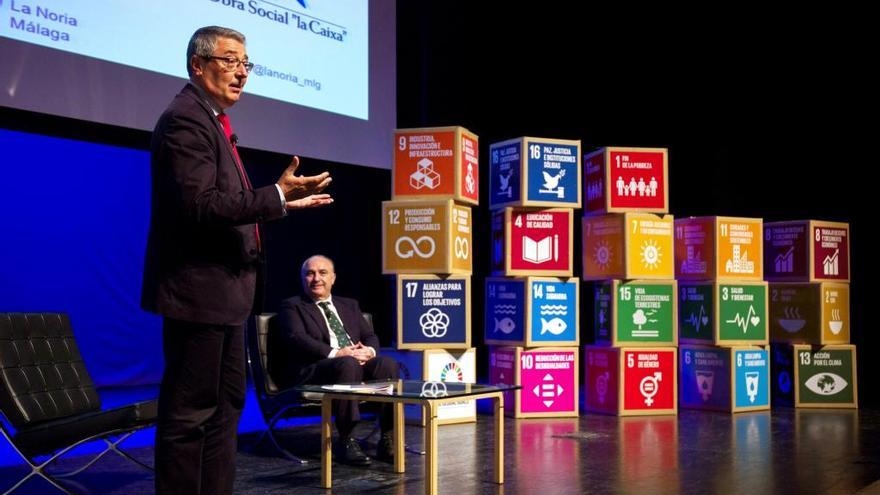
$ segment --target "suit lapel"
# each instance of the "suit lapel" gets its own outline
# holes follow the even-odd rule
[[[202,97],[198,89],[190,83],[183,90],[199,104],[206,113],[213,124],[214,130],[218,133],[220,141],[225,148],[229,159],[235,169],[235,173],[239,178],[243,190],[248,190],[246,178],[242,176],[243,166],[239,169],[235,153],[230,142],[226,137],[223,127],[218,118],[214,115],[214,111]]]
[[[304,309],[304,311],[312,319],[313,327],[317,330],[323,342],[330,344],[329,330],[326,323],[320,308],[310,300],[302,299],[300,303]]]

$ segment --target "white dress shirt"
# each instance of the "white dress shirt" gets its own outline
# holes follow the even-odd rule
[[[327,357],[331,359],[335,357],[340,348],[339,342],[334,331],[332,331],[329,321],[323,309],[319,304],[325,302],[329,302],[329,308],[342,323],[342,320],[332,301],[332,294],[325,299],[313,302],[318,308],[320,313],[324,320],[330,341],[331,350]],[[364,346],[364,348],[370,349],[374,357],[377,355],[375,349],[369,346]],[[351,341],[354,342],[354,339],[351,338],[350,334],[346,331]]]

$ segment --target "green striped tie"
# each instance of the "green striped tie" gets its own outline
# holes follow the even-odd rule
[[[324,301],[317,304],[323,311],[329,323],[330,329],[333,331],[337,338],[338,342],[340,348],[350,346],[352,343],[341,322],[334,311],[330,307],[330,301]]]

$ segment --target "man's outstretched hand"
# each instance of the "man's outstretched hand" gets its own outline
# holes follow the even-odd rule
[[[334,202],[333,198],[328,194],[315,194],[293,201],[287,201],[285,205],[288,210],[318,207],[330,204]]]
[[[298,176],[294,174],[299,167],[300,159],[294,155],[289,165],[277,182],[287,200],[286,207],[290,209],[296,209],[323,206],[334,202],[330,194],[319,194],[333,181],[328,172],[313,176]]]

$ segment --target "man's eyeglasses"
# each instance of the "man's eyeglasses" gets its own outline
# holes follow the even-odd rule
[[[226,70],[231,72],[237,70],[240,65],[243,65],[246,71],[250,72],[254,68],[254,63],[249,62],[247,59],[243,60],[236,58],[232,57],[210,56],[203,56],[203,58],[208,59],[218,60],[223,66]]]

